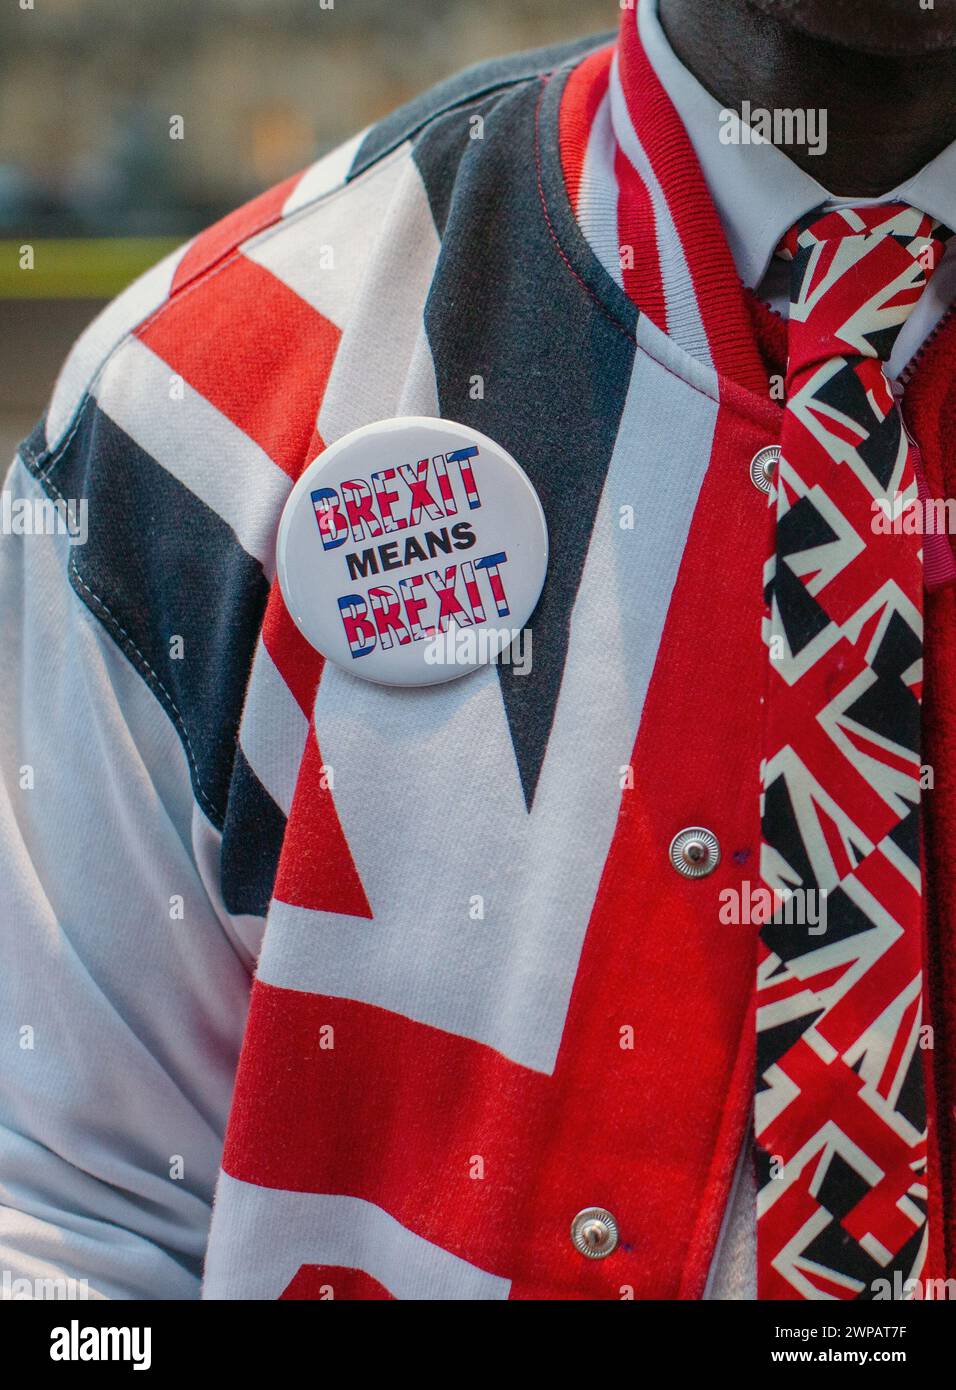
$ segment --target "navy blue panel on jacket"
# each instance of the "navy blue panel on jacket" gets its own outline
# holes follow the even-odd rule
[[[372,127],[359,148],[348,176],[354,178],[403,142],[416,136],[439,114],[460,105],[475,102],[503,88],[538,79],[541,75],[563,67],[593,50],[613,42],[614,34],[606,33],[585,39],[507,56],[475,65],[463,70],[418,96]]]
[[[222,842],[221,867],[223,897],[227,910],[233,914],[265,916],[270,902],[286,826],[286,818],[249,766],[241,746],[237,745]]]
[[[543,597],[530,623],[533,651],[531,672],[522,676],[506,663],[499,668],[502,688],[526,801],[530,808],[547,746],[566,657],[570,617],[628,389],[634,354],[635,312],[623,329],[601,313],[581,282],[568,271],[541,201],[536,154],[536,121],[542,86],[536,81],[511,89],[485,110],[483,139],[469,138],[469,110],[447,114],[420,134],[413,151],[434,208],[447,208],[440,255],[426,310],[426,327],[435,365],[441,415],[480,429],[513,453],[536,487],[548,521],[552,553]],[[475,399],[474,378],[481,377],[481,399]]]
[[[66,448],[56,465],[55,486],[64,496],[88,501],[89,535],[85,545],[70,548],[70,580],[81,599],[102,622],[166,710],[178,732],[188,761],[194,792],[214,826],[223,827],[245,686],[269,591],[260,565],[241,548],[229,526],[132,440],[89,396]],[[52,485],[33,455],[24,460],[47,489]],[[182,659],[172,638],[183,638]]]
[[[539,176],[561,188],[557,148],[535,149],[538,104],[556,102],[562,79],[542,77],[608,41],[604,36],[474,68],[427,94],[369,132],[349,173],[352,181],[409,136],[442,244],[425,314],[442,414],[484,431],[514,453],[536,486],[548,519],[552,545],[551,573],[531,628],[534,636],[533,671],[521,678],[505,665],[499,673],[527,804],[532,802],[554,715],[565,660],[569,620],[633,364],[635,313],[622,325],[607,319],[565,265],[552,228],[563,238],[580,236],[569,207],[543,208]],[[233,913],[262,914],[267,910],[285,829],[285,816],[238,747],[239,721],[269,589],[261,564],[243,549],[230,526],[136,443],[89,397],[48,478],[50,457],[41,427],[23,453],[43,486],[89,502],[89,543],[71,550],[70,582],[162,703],[181,740],[198,803],[222,835],[222,888],[226,907]],[[170,639],[184,641],[185,660],[178,660]],[[483,378],[484,396],[474,400],[473,378]]]

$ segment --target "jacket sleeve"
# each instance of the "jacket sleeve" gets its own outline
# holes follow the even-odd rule
[[[89,327],[65,362],[44,419],[21,449],[4,486],[0,552],[0,1296],[30,1296],[13,1280],[87,1280],[89,1296],[180,1299],[197,1296],[254,965],[272,892],[318,670],[284,616],[273,581],[275,540],[281,509],[300,469],[324,444],[315,423],[358,305],[374,320],[355,320],[366,394],[346,404],[368,419],[395,348],[365,271],[424,195],[410,155],[386,155],[345,187],[361,136],[212,227],[140,278]],[[396,314],[416,344],[421,323],[400,294]],[[289,686],[266,648],[291,652]],[[319,267],[315,247],[335,247],[334,274]],[[324,423],[335,435],[351,427],[341,413]],[[370,344],[382,340],[382,355],[369,365]]]
[[[233,683],[240,696],[247,650],[193,651],[183,632],[193,633],[195,614],[163,609],[143,586],[168,584],[175,557],[161,546],[160,498],[139,473],[139,494],[130,492],[128,447],[91,400],[54,456],[46,449],[43,429],[23,448],[4,482],[0,561],[0,1297],[196,1298],[216,1176],[247,1003],[252,956],[219,896],[220,825],[213,797],[204,805],[195,792],[200,740],[219,741],[227,757],[238,711],[223,710],[203,664],[218,659],[238,667]],[[147,643],[192,669],[196,702],[205,689],[210,729],[189,711]],[[148,640],[139,627],[161,622]],[[223,606],[232,596],[218,575]]]

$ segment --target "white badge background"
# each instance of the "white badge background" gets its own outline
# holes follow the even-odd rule
[[[425,417],[405,417],[378,422],[353,432],[329,446],[299,478],[284,508],[277,542],[277,573],[288,612],[307,640],[327,658],[353,674],[379,683],[416,686],[448,681],[475,669],[483,661],[429,662],[426,649],[435,647],[429,637],[384,649],[380,639],[370,654],[353,658],[338,604],[339,596],[358,594],[365,598],[372,586],[386,586],[401,594],[400,581],[500,552],[508,556],[499,569],[510,612],[504,618],[497,613],[487,572],[477,572],[485,620],[451,632],[457,647],[471,653],[460,634],[520,630],[531,616],[543,586],[548,557],[547,526],[537,494],[517,462],[488,436],[455,422]],[[387,490],[399,493],[392,512],[397,519],[408,518],[412,493],[398,469],[476,445],[479,452],[470,462],[481,505],[470,510],[457,463],[447,464],[457,511],[438,521],[423,512],[419,524],[376,536],[367,534],[357,543],[350,534],[345,543],[328,550],[324,547],[312,499],[313,491],[327,487],[339,493],[343,482],[395,469]],[[464,522],[475,530],[475,545],[353,579],[346,558],[396,542],[401,555],[406,541]],[[427,582],[415,591],[430,601],[419,617],[426,627],[438,612],[438,598]],[[443,504],[432,463],[427,474],[427,490],[436,503]],[[470,614],[464,582],[458,569],[455,593]]]

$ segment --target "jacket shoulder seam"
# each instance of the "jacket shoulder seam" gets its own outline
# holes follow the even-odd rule
[[[534,65],[523,71],[497,80],[478,83],[464,92],[457,93],[430,111],[418,120],[411,120],[402,127],[393,140],[361,167],[354,178],[361,177],[404,144],[420,134],[443,116],[493,94],[534,81],[543,79],[555,71],[554,67]]]
[[[73,415],[59,435],[37,454],[25,442],[20,445],[20,451],[41,483],[57,465],[76,433],[93,396],[94,390],[112,361],[134,337],[157,322],[175,305],[181,304],[188,295],[227,269],[238,260],[246,246],[261,245],[287,228],[297,224],[318,209],[345,195],[358,183],[389,166],[391,157],[399,153],[397,149],[389,152],[360,173],[356,178],[318,195],[287,216],[233,243],[214,261],[176,287],[161,304],[133,323],[99,361],[83,388],[83,395]]]
[[[75,552],[71,546],[67,569],[71,586],[80,600],[103,626],[157,699],[177,730],[190,772],[190,779],[197,799],[215,827],[221,831],[225,815],[205,789],[185,719],[173,696],[134,639],[100,595],[84,580],[77,565]],[[22,445],[19,452],[24,466],[47,495],[66,505],[61,493],[50,476],[50,469],[44,471],[37,468],[37,455],[26,445]],[[85,412],[85,408],[78,413],[77,427]]]
[[[224,271],[239,258],[244,247],[260,245],[340,198],[348,195],[351,189],[388,167],[407,143],[445,115],[465,107],[493,93],[515,88],[536,79],[543,80],[564,64],[528,63],[522,70],[496,79],[482,78],[480,69],[476,70],[474,83],[467,91],[455,93],[420,119],[406,122],[394,139],[354,173],[347,173],[343,182],[326,191],[318,193],[287,216],[234,240],[211,262],[183,281],[155,308],[129,326],[100,359],[83,387],[83,394],[70,420],[66,422],[58,436],[37,455],[23,446],[32,461],[31,471],[49,473],[54,469],[74,436],[93,391],[110,363],[133,337],[158,321],[174,305],[181,304],[187,295]],[[575,52],[565,62],[579,59],[583,53]],[[597,46],[607,41],[605,35],[595,41]]]
[[[174,698],[146,657],[109,607],[83,579],[76,564],[75,555],[71,553],[68,567],[71,584],[78,596],[107,630],[158,700],[177,729],[190,772],[190,778],[195,794],[215,827],[221,831],[224,821],[223,812],[218,809],[202,785],[198,764],[185,720]]]

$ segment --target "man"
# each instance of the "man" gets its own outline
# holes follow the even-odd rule
[[[898,1298],[953,1272],[954,791],[951,710],[956,654],[950,542],[901,521],[951,491],[954,226],[956,5],[874,4],[647,1],[622,13],[620,34],[484,66],[452,80],[213,228],[136,284],[83,336],[6,485],[19,499],[88,506],[88,539],[8,535],[0,547],[4,1083],[0,1095],[3,1264],[20,1277],[74,1277],[109,1297],[220,1298],[495,1299]],[[383,454],[403,417],[443,418],[516,460],[539,496],[551,546],[527,660],[487,664],[443,683],[400,685],[323,657],[291,595],[297,562],[276,531],[300,475],[325,548],[338,541],[345,496],[322,469],[359,429],[384,421]],[[516,571],[544,558],[543,540],[517,556]],[[409,632],[380,623],[377,633],[399,648]],[[377,559],[355,549],[355,583]]]

